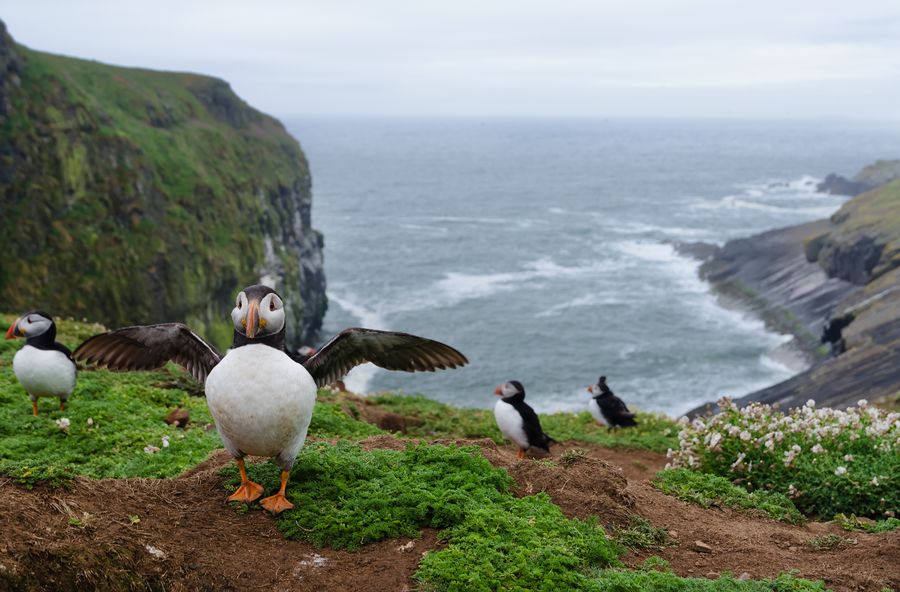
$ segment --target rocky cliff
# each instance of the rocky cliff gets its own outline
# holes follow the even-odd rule
[[[890,181],[849,200],[830,219],[782,229],[727,243],[723,248],[713,249],[701,267],[701,274],[722,294],[750,304],[773,328],[794,334],[800,346],[810,355],[811,368],[786,381],[743,397],[739,402],[761,401],[791,407],[812,399],[827,406],[844,407],[862,398],[873,400],[896,396],[900,389],[900,180]],[[691,412],[702,412],[708,405]]]
[[[228,315],[237,289],[262,280],[277,288],[285,298],[289,314],[289,338],[296,344],[311,337],[319,329],[326,307],[321,235],[310,226],[311,182],[307,162],[299,145],[278,121],[250,107],[234,93],[226,82],[204,76],[118,67],[37,52],[15,44],[0,21],[0,226],[4,255],[0,260],[0,299],[7,311],[41,307],[56,314],[101,321],[108,326],[184,319],[222,347],[230,341],[231,325]]]

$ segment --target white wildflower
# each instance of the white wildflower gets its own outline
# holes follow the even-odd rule
[[[809,409],[813,409],[815,407],[816,403],[813,399],[810,399],[806,402],[805,407]]]
[[[94,421],[93,418],[89,417],[90,418],[87,418],[86,422],[88,426],[92,426],[94,425]]]
[[[168,435],[162,437],[162,447],[165,448],[169,447],[170,444]]]
[[[60,430],[66,431],[70,428],[71,423],[69,418],[63,417],[64,418],[57,419],[55,423]]]
[[[826,452],[825,448],[821,446],[821,445],[817,443],[811,448],[811,452],[815,454],[821,454],[825,452]]]
[[[742,467],[742,463],[745,457],[746,457],[745,453],[739,453],[739,454],[736,460],[731,465],[731,469],[734,470],[738,470]]]
[[[152,445],[149,445],[144,447],[144,452],[148,454],[152,454],[158,452],[159,452],[160,448],[156,446]]]
[[[713,432],[708,438],[707,447],[711,450],[717,450],[720,442],[722,438],[722,434],[718,432]]]
[[[872,486],[879,486],[880,484],[880,483],[877,476],[875,478],[874,476],[870,482]]]
[[[861,409],[866,409],[868,405],[868,401],[865,399],[861,399],[857,402],[857,406]]]
[[[835,469],[834,473],[835,475],[840,476],[845,475],[847,472],[847,468],[843,466],[839,466]]]
[[[842,458],[847,462],[851,462],[854,460],[854,456],[851,454],[847,454]]]
[[[745,430],[740,433],[739,438],[743,441],[749,441],[752,437],[752,435],[747,431]]]

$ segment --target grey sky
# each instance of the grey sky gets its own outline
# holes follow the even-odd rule
[[[900,1],[695,0],[420,1],[211,1],[5,0],[0,15],[17,41],[33,48],[124,65],[201,72],[225,78],[252,105],[280,116],[306,114],[747,117],[834,117],[900,119]]]

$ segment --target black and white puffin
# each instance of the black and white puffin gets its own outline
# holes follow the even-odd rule
[[[586,388],[592,397],[588,404],[588,409],[597,422],[609,428],[618,427],[633,427],[638,425],[635,419],[636,414],[630,411],[622,400],[614,394],[607,385],[605,376],[600,376],[597,383]]]
[[[18,380],[30,397],[34,416],[38,415],[38,397],[56,397],[60,399],[59,409],[64,411],[66,401],[74,390],[76,382],[76,367],[69,349],[55,340],[56,336],[56,326],[50,315],[41,311],[31,311],[20,316],[9,328],[6,334],[6,339],[26,337],[25,345],[15,354],[13,361],[13,370]]]
[[[175,323],[128,327],[92,337],[77,348],[74,354],[76,360],[114,370],[143,370],[159,368],[170,360],[182,366],[204,385],[208,405],[225,448],[235,458],[240,471],[241,485],[227,500],[249,503],[262,496],[262,486],[248,479],[243,459],[247,455],[274,457],[282,469],[279,492],[259,502],[266,509],[276,514],[294,506],[285,498],[285,488],[296,456],[304,444],[316,399],[316,388],[333,383],[358,364],[370,362],[388,370],[431,371],[462,366],[468,361],[460,352],[444,344],[410,334],[355,328],[343,330],[301,365],[285,350],[285,313],[282,299],[270,286],[252,285],[238,293],[231,315],[234,328],[232,347],[223,356],[183,324]]]
[[[542,431],[538,416],[535,412],[525,401],[525,390],[520,382],[513,380],[497,386],[494,392],[500,398],[495,405],[494,412],[497,424],[504,436],[518,446],[517,458],[522,459],[528,449],[533,447],[549,453],[549,445],[556,441]]]

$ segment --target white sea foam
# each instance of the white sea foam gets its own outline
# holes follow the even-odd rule
[[[555,305],[535,315],[538,318],[556,316],[565,311],[575,308],[619,304],[622,302],[619,298],[609,295],[602,297],[595,294],[586,294]]]

